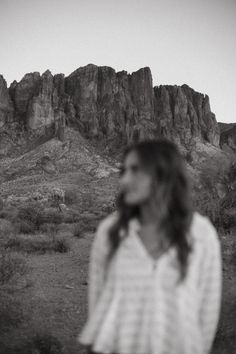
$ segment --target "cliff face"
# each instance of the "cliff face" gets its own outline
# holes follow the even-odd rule
[[[142,136],[146,134],[150,124],[155,128],[153,121],[154,117],[154,112],[152,80],[150,69],[148,68],[141,69],[133,74],[129,75],[124,71],[116,73],[112,68],[106,67],[98,67],[91,64],[83,68],[78,69],[65,79],[65,89],[68,96],[71,97],[74,110],[74,118],[79,121],[83,132],[89,137],[108,138],[111,140],[116,139],[123,139],[126,141],[134,140],[137,135]],[[146,120],[146,128],[141,128]]]
[[[44,134],[46,128],[54,125],[55,135],[59,130],[63,136],[64,124],[76,124],[83,135],[89,138],[96,138],[117,146],[121,143],[136,141],[145,137],[150,138],[162,135],[187,146],[192,138],[199,138],[202,142],[207,141],[214,145],[218,146],[220,133],[215,117],[210,108],[208,96],[196,92],[186,85],[180,86],[158,86],[153,88],[151,71],[147,66],[129,75],[126,71],[117,72],[109,67],[100,67],[90,64],[78,69],[65,78],[63,74],[53,76],[49,70],[40,76],[37,72],[28,74],[18,83],[14,80],[8,91],[2,77],[0,81],[0,121],[15,120],[28,131],[37,131]]]
[[[13,102],[12,102],[8,93],[7,85],[2,75],[0,75],[0,129],[3,129],[4,125],[13,121],[14,114],[14,111]]]
[[[220,140],[220,147],[224,150],[232,152],[236,152],[236,124],[232,124],[231,127],[231,128],[225,130],[221,133]]]
[[[38,72],[26,74],[18,84],[15,80],[9,88],[9,93],[15,107],[15,119],[28,130],[44,129],[46,127],[50,125],[59,119],[60,115],[64,114],[64,106],[61,104],[63,99],[64,89],[64,75],[57,75],[53,76],[49,70],[40,76]]]
[[[178,142],[188,144],[192,138],[199,137],[202,141],[206,141],[214,145],[218,146],[220,133],[215,116],[210,110],[209,97],[195,91],[186,85],[178,86],[171,86],[166,86],[154,87],[156,109],[155,110],[155,116],[160,126],[161,134],[167,135],[170,139],[176,134]]]

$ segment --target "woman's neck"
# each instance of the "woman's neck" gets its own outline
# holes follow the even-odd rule
[[[157,225],[157,227],[160,223],[162,216],[161,210],[158,208],[150,201],[150,202],[140,205],[140,221],[143,226],[150,225]]]

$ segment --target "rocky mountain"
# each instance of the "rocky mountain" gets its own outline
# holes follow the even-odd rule
[[[43,137],[58,137],[63,141],[65,126],[67,125],[76,127],[84,137],[107,144],[111,150],[118,150],[121,145],[147,137],[167,136],[180,145],[187,148],[192,140],[197,139],[219,147],[220,131],[215,116],[211,111],[208,96],[197,92],[186,85],[178,86],[162,85],[153,87],[151,71],[148,66],[130,74],[125,71],[118,72],[107,66],[100,67],[90,64],[76,70],[67,77],[62,74],[52,75],[49,69],[41,75],[37,72],[26,74],[20,82],[13,81],[8,90],[4,77],[0,77],[0,129],[1,139],[0,154],[5,155],[12,146],[12,142],[19,144],[23,144],[22,136],[27,132],[27,137],[30,141]],[[9,137],[9,131],[14,132]]]
[[[188,172],[193,185],[193,198],[200,211],[207,214],[217,223],[221,214],[221,200],[229,200],[229,209],[234,205],[231,187],[234,188],[234,179],[229,183],[227,174],[235,155],[233,148],[225,149],[228,145],[235,146],[235,140],[231,136],[231,128],[224,132],[224,141],[220,136],[220,128],[211,110],[208,96],[197,92],[186,85],[178,86],[162,85],[153,87],[151,71],[147,66],[129,75],[126,71],[117,72],[109,67],[100,67],[90,64],[76,70],[67,77],[62,74],[52,75],[49,69],[41,75],[37,72],[26,74],[19,83],[15,81],[8,87],[2,75],[0,79],[0,195],[6,205],[14,203],[20,204],[32,200],[38,199],[47,201],[54,186],[63,193],[69,189],[70,193],[78,195],[81,202],[80,209],[83,210],[85,201],[93,198],[93,204],[112,204],[118,189],[118,166],[123,149],[126,144],[144,138],[164,136],[176,142],[187,161]],[[224,150],[220,147],[224,145]]]

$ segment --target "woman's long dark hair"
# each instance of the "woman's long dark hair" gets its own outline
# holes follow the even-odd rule
[[[175,246],[177,250],[178,258],[181,269],[181,279],[183,281],[187,272],[188,260],[188,254],[192,251],[192,247],[189,243],[187,237],[190,227],[192,221],[193,211],[190,188],[190,183],[187,174],[185,162],[176,145],[176,144],[165,138],[158,138],[160,139],[144,140],[130,145],[124,150],[123,157],[123,162],[130,151],[135,151],[139,158],[141,165],[152,174],[158,183],[158,187],[164,190],[162,200],[158,200],[158,205],[157,212],[161,214],[161,219],[160,224],[161,230],[165,230],[165,235],[168,239],[170,246]],[[140,218],[140,212],[138,204],[131,206],[126,204],[124,200],[124,195],[121,191],[116,198],[116,206],[118,213],[118,218],[109,229],[108,234],[111,246],[108,257],[109,261],[117,249],[121,240],[120,235],[120,229],[124,230],[127,237],[129,220],[135,217]]]

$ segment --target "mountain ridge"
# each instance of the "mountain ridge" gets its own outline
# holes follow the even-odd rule
[[[190,143],[196,139],[219,146],[220,132],[214,113],[212,113],[208,96],[196,91],[185,84],[181,86],[175,85],[165,85],[153,86],[151,71],[149,67],[142,68],[130,74],[123,70],[117,72],[109,66],[97,66],[93,64],[89,64],[84,67],[80,67],[67,76],[62,73],[53,75],[48,69],[41,76],[39,72],[28,73],[18,82],[14,80],[8,88],[2,75],[0,79],[0,125],[1,131],[8,131],[17,130],[19,136],[26,132],[28,136],[42,137],[51,129],[51,136],[58,136],[63,140],[65,125],[75,126],[85,138],[101,141],[115,152],[122,145],[145,138],[154,138],[160,136],[164,136],[187,148]]]

